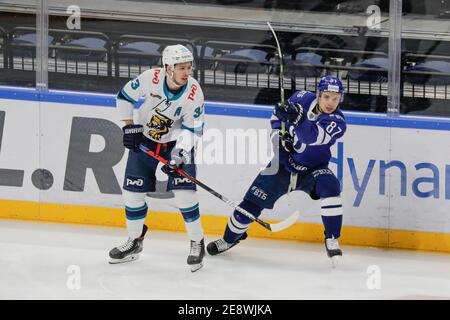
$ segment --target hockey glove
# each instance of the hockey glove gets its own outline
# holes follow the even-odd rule
[[[284,152],[290,153],[294,150],[293,145],[293,139],[289,134],[287,131],[283,136],[281,130],[273,130],[271,134],[271,141],[273,146],[273,150],[275,153],[279,151]]]
[[[123,143],[125,147],[133,151],[138,152],[139,150],[139,146],[143,139],[143,130],[144,130],[142,125],[127,125],[123,127]]]
[[[281,131],[279,133],[279,141],[280,149],[285,152],[290,153],[294,151],[294,140],[292,136],[287,132],[286,131],[283,135]]]
[[[288,121],[295,125],[297,125],[301,122],[304,117],[304,111],[302,106],[298,103],[292,103],[288,101],[287,101],[284,107],[281,103],[277,103],[275,106],[275,114],[281,121],[286,122]]]
[[[190,158],[189,154],[186,150],[179,148],[174,148],[171,153],[171,159],[170,159],[168,164],[162,167],[162,171],[168,175],[174,177],[179,177],[179,174],[175,171],[175,167],[182,169],[184,165],[190,162]]]

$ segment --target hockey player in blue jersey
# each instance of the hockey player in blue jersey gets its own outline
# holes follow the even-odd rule
[[[283,195],[294,190],[300,190],[309,194],[311,198],[321,202],[321,214],[324,227],[325,245],[327,254],[335,265],[342,253],[338,243],[342,224],[342,204],[340,183],[328,166],[331,156],[330,147],[346,132],[346,124],[344,115],[338,108],[344,89],[340,80],[332,76],[326,76],[321,79],[318,85],[318,95],[308,91],[297,91],[288,100],[285,107],[278,103],[275,107],[271,120],[272,132],[271,136],[274,146],[278,146],[275,155],[279,161],[279,167],[275,174],[269,174],[277,159],[272,159],[267,168],[258,175],[248,190],[239,206],[258,217],[264,209],[272,209],[276,201]],[[228,250],[247,237],[246,231],[252,221],[235,210],[229,220],[223,237],[208,244],[207,250],[210,255],[216,255]],[[285,126],[285,133],[281,132],[283,121]]]

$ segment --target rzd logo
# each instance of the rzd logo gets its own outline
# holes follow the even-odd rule
[[[133,179],[135,180],[127,178],[126,181],[126,185],[129,186],[135,186],[142,187],[144,183],[143,179]]]
[[[174,184],[177,185],[181,183],[190,183],[191,181],[187,178],[175,178],[174,180]]]

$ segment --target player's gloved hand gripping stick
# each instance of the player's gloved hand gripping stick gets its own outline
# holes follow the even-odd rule
[[[179,168],[175,166],[173,170],[182,176],[188,179],[197,185],[201,187],[221,200],[231,206],[244,215],[250,219],[256,222],[265,228],[273,232],[277,232],[287,228],[296,222],[299,216],[299,212],[297,211],[286,219],[280,222],[276,223],[268,223],[256,217],[227,198],[220,194],[192,176],[188,174]],[[169,165],[168,161],[147,148],[147,147],[141,144],[139,149],[157,160],[165,165]]]

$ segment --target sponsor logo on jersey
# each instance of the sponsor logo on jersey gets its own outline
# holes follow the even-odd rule
[[[333,172],[329,169],[318,169],[320,170],[315,170],[313,173],[314,178],[316,178],[321,175],[333,175]]]
[[[187,178],[174,178],[174,183],[175,185],[187,183],[191,183],[191,181]]]
[[[142,187],[144,184],[144,180],[140,178],[128,177],[130,178],[126,178],[126,186],[133,186]]]
[[[157,94],[150,93],[150,96],[154,98],[161,99],[162,99],[162,96]]]
[[[192,84],[191,89],[191,91],[188,97],[189,100],[194,101],[194,98],[197,90],[197,86],[194,84]]]
[[[254,195],[263,200],[266,200],[268,195],[265,191],[261,189],[256,187],[257,186],[252,186],[251,190]]]
[[[301,164],[294,163],[296,162],[292,159],[291,155],[289,155],[288,160],[289,165],[294,169],[297,171],[304,171],[308,170],[308,167],[300,165]]]
[[[173,120],[164,115],[165,114],[160,113],[158,109],[155,110],[156,114],[153,114],[153,115],[149,123],[145,125],[150,129],[148,133],[152,138],[156,140],[160,140],[162,136],[166,135],[174,122]]]
[[[155,70],[153,80],[152,78],[152,83],[155,84],[159,84],[159,79],[158,77],[161,70],[160,69],[156,69],[158,70]]]

